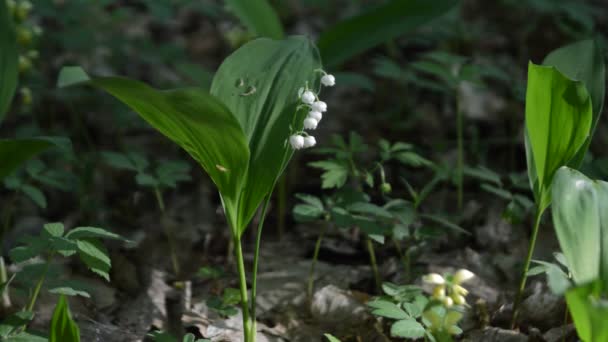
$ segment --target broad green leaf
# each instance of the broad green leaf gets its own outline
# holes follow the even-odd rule
[[[67,300],[65,296],[61,295],[55,308],[50,325],[49,338],[49,342],[80,342],[80,331],[76,322],[72,319]]]
[[[111,266],[111,260],[106,249],[100,241],[95,239],[90,239],[86,240],[77,240],[77,245],[80,258],[92,272],[96,273],[108,281],[109,281],[109,273]]]
[[[28,138],[26,139],[0,139],[0,180],[7,176],[29,159],[52,146],[54,145],[48,140],[39,138]]]
[[[45,196],[40,189],[37,188],[33,186],[25,184],[19,189],[37,205],[44,210],[47,206],[47,201]]]
[[[48,339],[44,337],[30,333],[26,332],[22,332],[20,333],[9,337],[2,341],[9,342],[48,342]]]
[[[280,41],[263,38],[247,43],[224,60],[215,75],[210,92],[226,105],[240,124],[245,135],[250,154],[249,167],[244,169],[247,173],[247,181],[242,189],[238,214],[230,207],[226,207],[228,216],[234,216],[233,226],[240,237],[265,196],[269,194],[292,156],[293,151],[287,141],[290,134],[290,127],[295,131],[301,130],[306,110],[299,110],[296,116],[296,107],[299,102],[298,90],[308,84],[313,89],[320,74],[314,70],[321,68],[321,63],[315,46],[306,37],[294,36]]]
[[[558,168],[568,164],[583,145],[589,134],[592,118],[592,108],[591,99],[583,83],[571,80],[566,77],[553,67],[541,66],[530,63],[528,70],[528,81],[526,97],[526,149],[529,177],[539,211],[543,212],[550,203],[551,199],[551,184],[554,175]]]
[[[415,339],[423,337],[425,333],[424,327],[418,322],[412,318],[413,319],[402,320],[395,322],[391,327],[391,336],[411,339]]]
[[[102,228],[94,227],[77,227],[67,232],[69,233],[65,234],[65,238],[72,240],[76,240],[80,239],[91,238],[111,239],[118,240],[124,240],[124,238],[119,235],[106,230]]]
[[[283,29],[277,13],[267,0],[257,0],[253,1],[249,0],[225,0],[228,9],[234,13],[253,34],[260,37],[266,37],[276,39],[282,39],[284,36]]]
[[[566,294],[567,305],[573,319],[579,337],[583,342],[608,341],[608,325],[605,324],[608,320],[608,304],[605,299],[598,299],[601,288],[601,284],[598,280],[569,290]]]
[[[445,13],[456,4],[458,0],[439,0],[435,1],[419,0],[392,0],[351,18],[345,20],[328,29],[322,33],[318,41],[318,46],[325,64],[330,67],[334,67],[344,62],[350,58],[358,54],[413,30]]]
[[[90,79],[82,69],[77,67],[67,67],[62,70],[58,82],[59,86],[67,86],[75,84],[85,83],[101,88],[116,97],[136,112],[151,125],[185,150],[201,165],[217,186],[227,208],[235,208],[247,173],[249,153],[243,130],[236,119],[222,103],[201,89],[191,88],[163,91],[157,90],[137,81],[119,77],[107,77]]]
[[[584,83],[592,101],[593,117],[592,127],[589,136],[571,164],[572,167],[577,167],[582,161],[589,145],[598,123],[600,115],[602,111],[604,102],[606,75],[605,70],[604,57],[602,52],[596,41],[590,39],[567,45],[551,52],[543,61],[543,65],[553,66],[570,79],[580,81]]]
[[[2,121],[11,103],[18,80],[18,52],[15,31],[11,16],[6,5],[6,1],[0,1],[0,122]],[[4,164],[3,158],[0,156],[0,164]]]
[[[308,222],[316,220],[321,218],[324,212],[321,208],[321,210],[317,207],[312,205],[306,204],[299,204],[294,207],[293,211],[294,217],[296,221],[303,222]]]
[[[0,325],[0,339],[3,341],[12,333],[17,329],[30,322],[34,318],[34,313],[29,311],[19,311],[14,313],[3,319]]]
[[[600,278],[608,289],[608,183],[601,181],[593,181],[577,171],[566,167],[561,167],[556,174],[553,185],[553,207],[552,211],[555,230],[564,256],[571,272],[575,284],[584,284]]]

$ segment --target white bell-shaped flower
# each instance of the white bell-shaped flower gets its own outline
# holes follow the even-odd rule
[[[442,301],[445,307],[448,308],[452,307],[454,303],[453,299],[450,297],[446,297],[442,299]]]
[[[314,136],[309,136],[311,135],[304,137],[304,148],[307,148],[312,147],[316,145],[316,140]]]
[[[335,85],[335,78],[333,75],[329,74],[325,74],[321,79],[321,83],[325,86],[331,87]]]
[[[327,105],[325,102],[321,101],[316,101],[310,105],[313,111],[323,112],[327,111]]]
[[[313,130],[317,128],[318,124],[318,120],[315,119],[310,117],[308,117],[304,120],[303,124],[305,129],[309,130]]]
[[[308,105],[313,105],[314,101],[315,103],[316,98],[315,94],[311,91],[309,90],[307,90],[303,92],[300,97],[302,101],[302,102]]]
[[[321,121],[322,117],[322,113],[318,111],[313,111],[315,110],[308,112],[308,117],[317,120],[318,122]]]
[[[426,283],[437,285],[441,285],[445,284],[445,279],[440,275],[436,273],[433,273],[423,276],[422,280]]]
[[[297,134],[293,134],[295,135],[290,136],[289,140],[290,144],[293,149],[298,150],[304,147],[304,145],[305,141],[303,136]]]
[[[464,269],[460,269],[454,274],[453,278],[453,282],[456,284],[461,284],[471,279],[475,276],[471,271]]]

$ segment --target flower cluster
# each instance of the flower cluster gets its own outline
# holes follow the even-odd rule
[[[319,99],[318,94],[315,94],[312,90],[308,89],[308,85],[302,88],[301,87],[298,95],[303,107],[304,107],[309,111],[306,118],[304,119],[303,126],[305,130],[315,130],[323,117],[323,113],[327,111],[327,104]],[[292,148],[296,150],[304,148],[308,148],[316,145],[316,141],[315,137],[303,131],[292,134],[289,139],[289,142]],[[323,86],[331,87],[335,85],[335,77],[321,70],[317,70],[323,73],[321,80],[322,87]]]
[[[432,293],[432,298],[442,302],[444,306],[448,308],[454,305],[467,305],[465,297],[469,292],[461,285],[476,276],[467,269],[461,269],[452,275],[449,274],[442,276],[436,273],[429,274],[423,277],[423,281],[434,286]]]

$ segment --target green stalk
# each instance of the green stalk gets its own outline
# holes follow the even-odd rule
[[[162,217],[161,221],[161,225],[167,237],[172,264],[174,272],[176,277],[179,277],[180,271],[179,263],[176,252],[175,242],[172,230],[167,226],[165,220],[166,216],[165,205],[159,187],[154,188],[155,195]]]
[[[283,240],[282,239],[284,235],[286,221],[287,199],[287,179],[289,172],[284,172],[283,176],[280,179],[278,185],[278,204],[277,208],[278,212],[278,224],[277,224],[279,240]]]
[[[537,210],[534,227],[533,230],[526,259],[525,258],[525,262],[517,295],[514,303],[511,324],[513,328],[515,327],[519,312],[519,307],[521,303],[530,265],[534,250],[537,237],[542,216],[543,213],[542,210]]]
[[[395,247],[402,263],[404,270],[405,274],[404,279],[406,283],[409,281],[410,275],[410,267],[409,252],[406,252],[406,254],[404,254],[402,249],[398,241],[393,237],[392,240]]]
[[[266,214],[270,200],[272,195],[272,190],[271,193],[265,198],[261,213],[260,219],[258,224],[257,231],[253,264],[252,280],[251,297],[251,314],[253,327],[252,327],[254,335],[256,331],[256,310],[257,278],[259,259],[259,255],[262,233]]]
[[[459,102],[458,97],[456,101],[457,113],[457,146],[458,150],[457,163],[456,177],[458,196],[457,201],[458,205],[458,209],[461,210],[463,206],[463,180],[464,158],[463,126],[463,114]]]
[[[327,225],[323,225],[320,233],[318,237],[316,242],[309,274],[308,280],[307,291],[308,300],[312,302],[312,297],[314,285],[314,279],[315,267],[317,262],[320,249],[322,240],[323,240]]]
[[[380,290],[382,281],[379,272],[376,259],[375,251],[374,249],[372,240],[368,237],[366,238],[367,242],[367,246],[369,254],[370,259],[370,263],[373,271],[376,288],[376,290]]]
[[[255,342],[255,324],[253,324],[250,314],[250,309],[248,299],[247,281],[246,277],[244,261],[241,242],[240,238],[236,234],[234,237],[234,242],[237,265],[239,276],[239,286],[241,297],[241,302],[243,321],[244,342]]]

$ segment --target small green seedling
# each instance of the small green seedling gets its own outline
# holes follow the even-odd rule
[[[80,342],[80,331],[78,326],[72,317],[69,307],[68,301],[64,295],[61,295],[55,308],[51,321],[49,336],[49,342]]]

